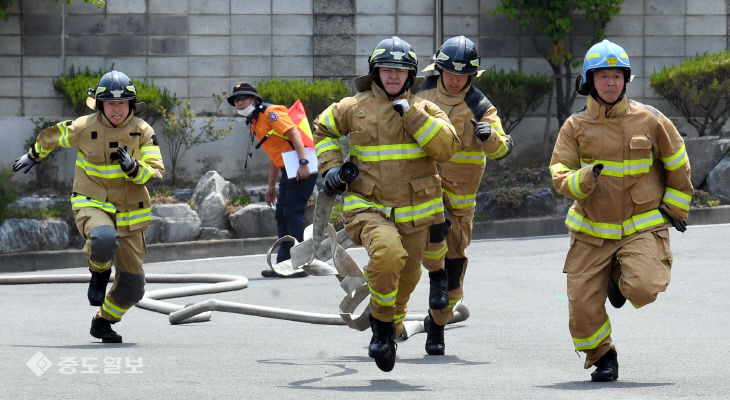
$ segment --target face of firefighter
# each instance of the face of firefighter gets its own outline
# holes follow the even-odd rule
[[[444,86],[449,93],[455,94],[461,91],[464,87],[469,79],[469,75],[462,75],[454,74],[444,70],[442,70],[442,78]]]
[[[109,121],[115,126],[120,125],[126,119],[129,114],[129,100],[116,101],[103,101],[103,106],[104,114]]]
[[[257,99],[253,96],[239,96],[234,99],[234,105],[237,110],[238,114],[246,117],[253,112],[255,99]]]
[[[393,96],[399,93],[408,78],[408,70],[406,69],[383,68],[379,68],[379,73],[380,79],[387,94]]]
[[[623,91],[625,83],[624,80],[624,72],[620,69],[601,69],[593,72],[593,80],[596,91],[601,99],[607,103],[611,104],[617,101]]]

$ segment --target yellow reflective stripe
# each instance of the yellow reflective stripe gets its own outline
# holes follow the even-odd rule
[[[394,323],[396,324],[401,323],[404,321],[406,314],[407,313],[398,314],[397,312],[394,316]]]
[[[487,153],[487,156],[491,159],[498,159],[502,157],[508,153],[509,149],[505,142],[501,142],[499,147],[498,148],[498,149],[493,152],[489,153]]]
[[[280,134],[274,129],[270,129],[272,130],[268,131],[266,136],[268,136],[272,135],[277,136],[283,139],[288,141],[290,140],[288,136]]]
[[[449,299],[449,306],[448,304],[447,309],[449,308],[453,308],[461,299],[461,297],[454,299]]]
[[[116,207],[112,204],[107,202],[103,202],[96,200],[87,198],[86,196],[79,195],[77,196],[72,196],[71,199],[72,205],[72,209],[77,209],[85,207],[92,207],[99,208],[109,213],[116,213]]]
[[[570,209],[566,217],[565,224],[577,231],[583,232],[598,237],[608,239],[620,239],[622,232],[622,226],[616,224],[600,223],[594,222],[577,213],[572,209]]]
[[[432,260],[438,260],[442,258],[446,253],[448,249],[447,245],[444,243],[442,247],[436,250],[432,251],[424,251],[422,255],[424,256],[422,257]]]
[[[40,143],[36,141],[34,145],[34,148],[40,159],[42,159],[46,157],[52,150],[53,149],[46,149],[42,147]]]
[[[597,348],[599,344],[611,334],[612,330],[610,322],[610,318],[592,335],[587,338],[573,338],[574,345],[576,350],[585,350]]]
[[[127,176],[121,169],[120,165],[99,165],[93,164],[87,161],[86,160],[81,152],[78,152],[76,162],[76,166],[84,170],[87,175],[99,177],[107,179],[124,178]]]
[[[566,217],[565,224],[577,231],[586,233],[596,237],[607,239],[621,239],[622,236],[626,236],[637,232],[643,229],[659,226],[668,221],[668,219],[662,215],[658,209],[652,210],[632,216],[624,221],[619,225],[615,224],[594,222],[583,216],[571,209]]]
[[[139,161],[139,169],[136,177],[132,178],[132,181],[137,184],[143,184],[147,182],[153,175],[153,169],[146,163],[142,161]]]
[[[65,121],[63,121],[56,124],[57,128],[61,131],[61,135],[59,138],[59,145],[62,147],[66,148],[70,148],[71,147],[69,143],[68,136],[69,134],[67,126],[65,125]]]
[[[350,195],[345,197],[343,205],[343,211],[348,211],[357,209],[362,208],[373,208],[381,212],[387,216],[389,216],[392,209],[391,207],[386,207],[380,204],[363,199],[358,196],[354,195]]]
[[[490,125],[492,132],[496,133],[500,135],[505,135],[502,125],[498,122],[492,122]]]
[[[570,191],[575,197],[579,199],[583,199],[587,197],[587,194],[581,191],[580,186],[580,170],[575,170],[568,178],[568,186]]]
[[[402,160],[428,157],[427,153],[416,143],[409,143],[405,144],[383,145],[370,146],[354,145],[350,145],[350,155],[358,158],[359,160],[373,162],[395,160]]]
[[[669,171],[673,171],[688,162],[688,157],[686,151],[684,143],[677,152],[672,155],[668,157],[662,157],[661,159],[664,165],[665,170]]]
[[[129,310],[113,304],[111,301],[110,302],[108,297],[106,297],[103,306],[103,310],[115,317],[120,318]]]
[[[371,294],[371,298],[375,300],[379,304],[385,306],[394,306],[397,295],[398,291],[397,287],[394,291],[386,294],[378,293],[369,283],[368,286]]]
[[[428,217],[444,210],[442,198],[439,197],[420,204],[402,207],[398,207],[394,209],[394,219],[396,223],[409,222],[414,222]]]
[[[431,116],[429,116],[425,123],[413,134],[413,136],[420,146],[423,147],[428,143],[443,126],[443,122],[440,120]]]
[[[603,160],[591,160],[590,163],[583,159],[581,161],[581,167],[584,167],[588,165],[603,164],[604,168],[601,173],[602,176],[622,177],[626,175],[636,175],[648,173],[655,157],[652,153],[649,159],[625,160],[622,162]]]
[[[333,108],[334,104],[332,104],[321,114],[319,123],[324,126],[331,133],[338,137],[342,136],[341,135],[338,129],[337,129],[333,114]]]
[[[145,146],[140,148],[141,156],[139,160],[142,161],[146,161],[152,159],[162,159],[160,148],[157,146]]]
[[[152,215],[150,206],[146,208],[142,208],[138,210],[127,212],[118,212],[116,215],[116,220],[117,226],[129,226],[133,225],[147,221],[151,221],[151,217]]]
[[[690,208],[691,196],[678,190],[674,189],[670,187],[665,187],[665,193],[662,200],[664,202],[675,206],[681,209],[688,211]]]
[[[341,147],[338,141],[335,139],[327,137],[319,142],[315,147],[316,151],[316,154],[318,157],[323,153],[330,150],[341,150]]]
[[[631,217],[622,223],[623,231],[623,235],[626,236],[634,233],[642,229],[648,228],[661,225],[669,220],[660,213],[658,209],[655,209],[647,212],[635,215]]]
[[[444,188],[443,191],[445,193],[450,205],[454,209],[465,209],[471,207],[475,207],[476,203],[476,193],[461,195],[455,194],[449,191]]]
[[[461,151],[457,151],[452,157],[449,161],[450,162],[468,164],[482,164],[486,163],[486,156],[483,151],[475,151],[471,152]]]
[[[90,265],[99,271],[104,271],[110,268],[111,266],[112,260],[107,261],[109,262],[99,264],[95,262],[89,258],[88,261]]]
[[[557,163],[550,166],[549,169],[552,177],[554,178],[557,173],[565,171],[573,171],[575,170],[569,168],[565,165],[561,163]]]

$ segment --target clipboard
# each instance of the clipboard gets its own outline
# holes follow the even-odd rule
[[[286,172],[289,179],[296,179],[297,171],[300,165],[299,162],[299,157],[295,149],[287,152],[283,152],[281,155],[284,162]],[[307,165],[311,174],[316,174],[318,171],[318,163],[315,150],[305,146],[306,159],[310,162]]]

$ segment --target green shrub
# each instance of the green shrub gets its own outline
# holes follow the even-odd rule
[[[515,71],[506,72],[503,70],[497,71],[495,66],[473,80],[473,84],[483,92],[496,107],[505,132],[509,134],[521,121],[527,113],[540,105],[546,95],[550,92],[551,84],[549,76],[543,74],[533,75],[525,75]]]
[[[86,104],[87,94],[87,88],[95,88],[100,78],[106,71],[101,70],[94,72],[90,71],[88,67],[83,71],[72,66],[67,76],[63,76],[54,80],[53,84],[56,91],[65,95],[77,113],[82,114],[87,114],[89,110]],[[175,96],[170,94],[168,88],[160,88],[152,83],[145,83],[132,78],[132,81],[135,86],[137,97],[137,102],[145,103],[146,107],[140,116],[151,123],[162,115],[162,109],[168,110],[175,106],[178,102]],[[115,67],[112,65],[111,70]]]
[[[261,82],[257,84],[257,90],[264,100],[273,104],[278,104],[289,107],[298,99],[302,101],[310,123],[323,111],[331,104],[351,95],[351,92],[343,81],[336,79],[316,80],[311,83],[296,79],[286,81],[275,79]]]
[[[11,203],[17,199],[17,193],[13,188],[9,181],[12,175],[11,171],[0,170],[0,223],[5,220],[8,216],[8,204]]]
[[[730,102],[728,98],[730,94],[730,52],[724,50],[716,53],[706,53],[680,62],[679,66],[672,65],[650,75],[650,83],[651,87],[668,100],[672,107],[683,115],[687,120],[697,131],[700,136],[719,134],[722,127],[730,116]]]

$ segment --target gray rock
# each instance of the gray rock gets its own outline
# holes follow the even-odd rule
[[[475,214],[483,215],[490,219],[500,219],[552,215],[556,213],[557,209],[557,203],[551,189],[547,188],[542,188],[531,190],[519,188],[512,188],[508,189],[502,189],[477,193]]]
[[[265,202],[265,196],[268,185],[259,185],[257,186],[248,186],[244,188],[244,194],[250,198],[252,202]],[[277,186],[278,188],[278,183]]]
[[[200,233],[199,240],[211,240],[228,239],[232,238],[232,234],[229,230],[225,229],[218,229],[210,227],[203,227]]]
[[[275,209],[264,204],[256,203],[247,206],[230,215],[229,221],[235,232],[237,237],[241,238],[262,237],[266,237],[277,236],[275,216]]]
[[[695,188],[699,188],[705,181],[709,173],[725,155],[730,147],[730,139],[724,138],[717,136],[703,136],[705,137],[687,138],[684,139],[691,167],[691,182]]]
[[[216,192],[212,192],[197,205],[197,211],[201,221],[201,225],[204,227],[210,227],[218,229],[226,229],[228,225],[225,215],[226,198],[220,193]]]
[[[8,205],[9,209],[21,210],[25,209],[32,210],[43,210],[53,208],[70,207],[70,202],[69,197],[43,197],[33,193],[32,195],[20,198]]]
[[[224,198],[228,198],[230,183],[225,180],[217,171],[209,171],[198,180],[196,187],[192,196],[192,200],[196,205],[201,203],[209,194],[214,192],[221,193]]]
[[[730,204],[730,156],[725,156],[710,172],[707,177],[707,192],[711,195],[719,200],[724,204]]]
[[[161,234],[164,228],[165,220],[159,216],[153,215],[151,218],[151,225],[145,230],[144,235],[146,243],[150,244],[155,243],[159,243],[160,241]],[[154,208],[158,205],[153,205],[153,210]]]
[[[177,203],[173,204],[152,204],[152,210],[153,216],[160,217],[163,221],[158,237],[159,241],[164,243],[188,241],[195,240],[199,235],[201,228],[201,221],[197,214],[185,203]]]
[[[195,189],[191,189],[187,188],[185,189],[175,189],[171,191],[172,195],[178,200],[181,202],[186,202],[192,198]]]
[[[0,228],[0,253],[5,253],[44,250],[59,250],[67,248],[69,240],[69,229],[67,223],[59,219],[46,219],[42,220],[28,219],[18,219],[12,218],[4,221]]]

